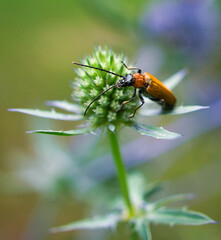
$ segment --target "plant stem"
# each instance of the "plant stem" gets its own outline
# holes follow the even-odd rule
[[[130,216],[133,216],[133,209],[129,194],[129,192],[127,182],[126,172],[122,157],[120,151],[117,134],[115,133],[114,133],[108,129],[109,139],[111,147],[113,157],[120,185],[123,197],[128,210]]]

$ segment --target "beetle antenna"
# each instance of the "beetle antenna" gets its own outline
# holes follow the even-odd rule
[[[95,69],[109,73],[115,75],[119,77],[123,77],[123,76],[110,71],[104,69],[91,66],[78,63],[74,62],[72,62],[73,64],[82,66]]]
[[[117,84],[116,84],[114,85],[113,85],[109,88],[106,90],[102,92],[92,100],[92,101],[87,107],[84,113],[84,116],[86,116],[86,114],[91,105],[102,95],[106,93],[108,91],[115,87],[117,87]]]

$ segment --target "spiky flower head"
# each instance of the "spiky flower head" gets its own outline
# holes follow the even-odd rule
[[[97,127],[102,125],[109,124],[115,125],[124,124],[130,124],[133,120],[127,117],[133,112],[134,108],[138,105],[138,101],[136,100],[130,103],[126,104],[121,111],[117,112],[120,108],[122,102],[130,99],[133,93],[133,87],[128,87],[124,88],[114,88],[107,92],[103,95],[96,101],[92,104],[88,111],[86,116],[93,126]],[[116,83],[120,78],[120,77],[98,70],[79,66],[76,70],[77,76],[74,83],[74,87],[72,96],[74,100],[82,106],[84,111],[96,96]],[[81,63],[87,65],[107,70],[123,76],[130,72],[122,65],[122,59],[127,65],[127,60],[123,55],[119,55],[115,54],[111,49],[98,47],[91,56],[85,58]]]
[[[93,133],[98,127],[106,127],[113,132],[117,132],[118,125],[126,125],[132,128],[141,134],[160,139],[174,139],[179,137],[182,135],[168,131],[161,127],[151,126],[137,122],[134,118],[128,118],[134,111],[135,107],[139,105],[138,98],[135,98],[132,102],[125,104],[122,110],[118,111],[120,109],[122,102],[129,100],[132,96],[134,91],[133,87],[118,88],[114,87],[97,99],[89,108],[85,117],[84,112],[92,101],[101,93],[106,90],[111,86],[115,85],[115,83],[122,78],[103,71],[81,66],[76,67],[75,64],[77,76],[73,85],[73,89],[72,98],[76,103],[64,101],[48,101],[47,105],[54,108],[58,108],[69,112],[69,114],[57,112],[53,109],[49,111],[44,110],[19,108],[15,109],[8,109],[11,111],[23,113],[44,118],[68,121],[78,121],[87,119],[89,123],[82,127],[82,125],[75,129],[66,131],[46,130],[36,130],[31,132],[64,136],[68,136],[79,135],[89,133]],[[98,47],[90,57],[86,57],[82,62],[82,64],[99,68],[101,68],[119,75],[124,76],[130,72],[122,65],[122,60],[126,65],[131,66],[123,55],[116,55],[111,49]],[[147,117],[163,114],[160,106],[156,106],[156,108],[149,107],[152,105],[151,100],[145,99],[145,105],[135,114]],[[163,82],[165,86],[172,90],[186,75],[186,70],[181,70]],[[206,108],[205,106],[195,106],[177,106],[171,111],[166,114],[178,115]]]

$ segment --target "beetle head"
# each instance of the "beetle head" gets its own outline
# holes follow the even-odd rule
[[[133,80],[133,76],[132,74],[128,74],[126,75],[121,79],[118,81],[116,85],[117,87],[118,88],[130,86],[133,86],[134,78]]]

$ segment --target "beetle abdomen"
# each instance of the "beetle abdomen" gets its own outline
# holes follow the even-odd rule
[[[159,102],[158,100],[156,101],[163,105],[163,109],[166,110],[171,110],[174,106],[176,102],[176,99],[174,95],[170,89],[169,89],[161,82],[155,77],[152,75],[148,73],[145,73],[145,75],[149,77],[149,84],[147,88],[146,87],[146,92],[150,95],[151,95],[153,99],[159,99]]]

